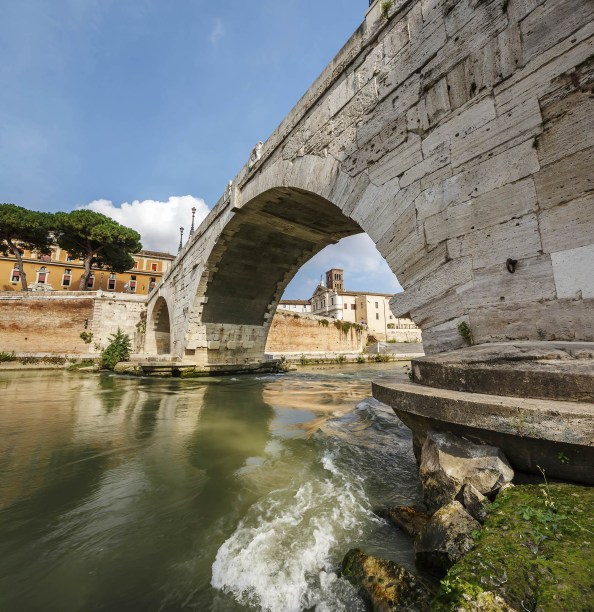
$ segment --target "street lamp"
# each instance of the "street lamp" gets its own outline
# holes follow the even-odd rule
[[[190,237],[194,232],[194,220],[196,211],[196,207],[192,207],[192,217],[191,228],[189,233]]]
[[[180,241],[178,249],[178,253],[181,251],[183,242],[183,238],[184,228],[182,227],[180,227]]]

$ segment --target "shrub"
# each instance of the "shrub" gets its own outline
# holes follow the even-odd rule
[[[80,337],[82,341],[86,344],[90,344],[92,340],[93,336],[93,332],[86,332],[84,331],[80,333]]]
[[[17,358],[15,353],[13,350],[11,353],[0,351],[0,362],[7,362],[16,361]]]
[[[459,334],[463,339],[468,346],[473,346],[473,335],[471,330],[469,326],[466,322],[463,322],[458,325],[457,329]]]
[[[123,333],[119,327],[116,333],[111,335],[109,345],[102,351],[100,364],[103,369],[113,370],[118,362],[127,361],[130,354],[131,341],[128,335]]]

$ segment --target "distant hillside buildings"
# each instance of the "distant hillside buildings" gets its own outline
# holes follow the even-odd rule
[[[420,341],[421,337],[420,330],[411,319],[394,317],[388,303],[393,294],[376,293],[360,291],[348,291],[344,289],[344,273],[342,269],[334,268],[326,272],[326,284],[320,282],[310,300],[282,300],[279,304],[280,309],[301,313],[308,313],[329,318],[367,325],[369,334],[374,336],[379,340],[395,340]]]

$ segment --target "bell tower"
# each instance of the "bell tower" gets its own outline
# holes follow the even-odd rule
[[[334,268],[326,272],[326,288],[339,292],[344,291],[344,280],[343,282],[344,270]]]

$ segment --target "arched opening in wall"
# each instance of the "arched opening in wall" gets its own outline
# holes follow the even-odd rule
[[[171,334],[169,310],[165,298],[159,297],[156,302],[153,312],[153,325],[156,349],[157,354],[169,354],[171,351]]]
[[[366,243],[371,244],[359,224],[331,202],[313,193],[294,188],[275,188],[263,193],[244,205],[227,224],[209,258],[199,290],[201,295],[200,316],[203,325],[216,324],[222,330],[225,325],[246,326],[264,326],[267,330],[287,285],[304,265],[327,246],[339,243],[342,239],[360,234]],[[350,299],[345,317],[344,302],[328,295],[324,306],[332,306],[334,314],[327,317],[359,323],[364,315],[366,324],[369,312],[367,302],[364,309]],[[388,300],[398,286],[392,273],[393,283],[382,292],[375,289],[375,293],[385,293],[386,300],[374,300],[371,305],[373,321],[379,320],[385,330],[390,316]],[[344,284],[347,280],[337,271],[327,278],[325,273],[340,265],[331,265],[317,273],[318,280],[321,273],[326,287],[329,278],[339,290],[349,289]],[[315,283],[310,287],[311,293],[301,296],[302,301],[308,301],[317,288]]]

